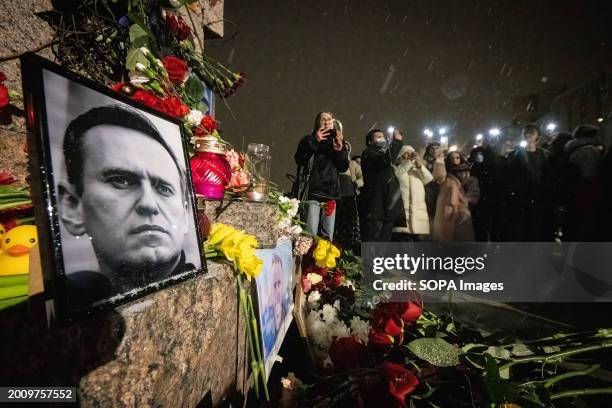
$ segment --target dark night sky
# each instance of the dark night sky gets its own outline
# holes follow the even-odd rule
[[[584,82],[612,69],[612,29],[610,1],[415,1],[311,0],[307,1],[271,0],[244,1],[225,0],[225,18],[237,24],[239,31],[234,40],[209,41],[208,53],[235,70],[247,72],[246,85],[227,101],[235,117],[230,115],[221,100],[217,98],[217,115],[227,140],[241,148],[243,141],[271,144],[273,180],[287,186],[284,175],[296,170],[292,159],[298,139],[311,131],[315,114],[328,108],[344,123],[346,137],[353,144],[353,154],[361,153],[365,133],[374,126],[386,129],[391,124],[399,127],[415,147],[423,143],[422,128],[448,125],[458,140],[466,140],[494,125],[504,126],[510,123],[514,98],[531,93],[549,92]],[[226,34],[236,31],[226,22]]]

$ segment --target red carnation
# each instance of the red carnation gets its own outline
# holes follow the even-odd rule
[[[194,132],[196,136],[203,136],[211,134],[217,129],[217,124],[216,120],[212,117],[208,115],[205,115],[198,126],[196,127]]]
[[[177,118],[181,118],[188,114],[190,110],[188,106],[182,103],[182,102],[179,98],[172,96],[168,96],[159,102],[158,110],[171,116]]]
[[[177,57],[173,56],[167,56],[163,58],[162,62],[168,74],[169,79],[174,83],[181,83],[187,78],[188,74],[188,67],[187,62]]]
[[[387,385],[387,389],[390,395],[395,399],[399,406],[406,407],[406,403],[405,402],[406,396],[413,392],[419,384],[418,378],[410,371],[404,368],[403,366],[388,362],[384,362],[379,368],[380,375],[385,381]]]
[[[332,215],[336,207],[336,203],[335,200],[329,200],[331,201],[327,201],[325,208],[325,213],[328,217]]]
[[[185,40],[189,38],[191,34],[191,30],[181,17],[173,14],[174,13],[166,12],[166,23],[170,31],[176,39],[180,41]]]
[[[364,344],[359,341],[355,336],[341,338],[333,337],[331,345],[329,349],[329,356],[333,363],[336,372],[343,372],[352,370],[360,367],[367,359],[367,349]]]
[[[160,110],[159,106],[161,101],[161,99],[155,95],[145,90],[138,89],[132,94],[131,98],[146,105],[157,110]]]

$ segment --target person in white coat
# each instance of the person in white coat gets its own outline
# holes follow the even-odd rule
[[[432,181],[433,177],[413,147],[407,145],[402,147],[398,155],[394,168],[396,177],[399,183],[404,209],[404,217],[401,217],[395,225],[393,229],[392,241],[399,242],[417,242],[421,240],[419,235],[426,235],[430,233],[430,225],[425,196],[425,185]]]

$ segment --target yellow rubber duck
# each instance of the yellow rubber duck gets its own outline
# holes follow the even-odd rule
[[[36,226],[30,225],[21,225],[10,230],[4,234],[0,247],[4,250],[0,256],[0,276],[29,274],[29,255],[30,249],[34,246],[38,239]]]

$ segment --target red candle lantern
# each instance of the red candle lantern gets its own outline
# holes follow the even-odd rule
[[[229,184],[231,177],[231,168],[225,157],[225,145],[212,136],[208,135],[196,139],[196,154],[191,158],[190,163],[193,183],[196,193],[201,195],[208,199],[223,199],[224,196],[225,186]]]

